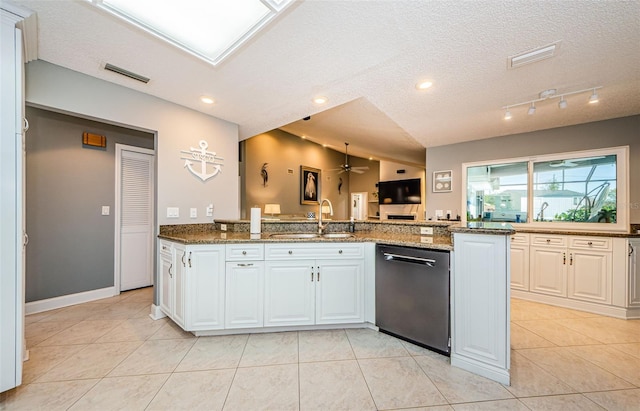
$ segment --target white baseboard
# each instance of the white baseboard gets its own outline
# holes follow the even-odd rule
[[[96,300],[112,297],[118,294],[114,286],[105,288],[78,293],[41,300],[30,302],[25,304],[25,314],[27,315],[51,310]]]
[[[166,317],[166,315],[160,308],[160,307],[154,304],[151,304],[151,310],[149,316],[151,319],[156,320]]]

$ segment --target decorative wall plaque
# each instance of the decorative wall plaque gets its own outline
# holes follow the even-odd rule
[[[184,167],[188,169],[193,174],[198,177],[203,181],[205,181],[221,172],[221,167],[223,158],[218,156],[215,152],[207,151],[208,144],[204,139],[199,142],[200,149],[191,147],[190,150],[181,150],[182,155],[180,159],[185,159]],[[211,173],[207,173],[209,169],[213,169]],[[197,163],[200,163],[198,168]]]

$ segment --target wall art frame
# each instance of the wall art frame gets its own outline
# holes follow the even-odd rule
[[[319,204],[319,196],[321,181],[321,170],[319,169],[301,165],[300,168],[300,204],[307,205],[315,205]]]

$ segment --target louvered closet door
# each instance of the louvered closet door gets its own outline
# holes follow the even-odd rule
[[[120,291],[128,290],[153,285],[152,263],[153,241],[153,191],[154,183],[153,166],[154,156],[143,149],[137,150],[132,147],[133,152],[127,149],[118,150],[120,154],[120,189],[119,214],[120,240],[119,254],[120,282]]]

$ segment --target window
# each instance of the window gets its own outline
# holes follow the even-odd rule
[[[484,163],[463,164],[463,174],[466,179],[466,195],[464,199],[466,211],[466,221],[491,221],[515,223],[534,228],[588,229],[598,231],[628,231],[627,182],[628,147],[615,148],[549,155]]]

